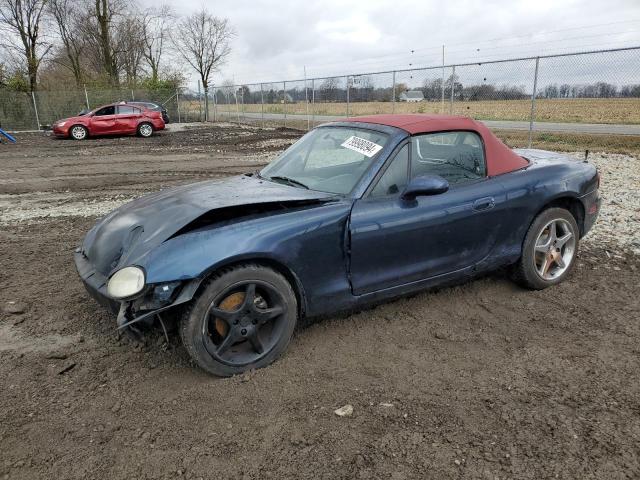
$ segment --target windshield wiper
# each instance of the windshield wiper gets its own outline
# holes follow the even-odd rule
[[[283,181],[293,186],[299,186],[305,189],[309,189],[309,187],[303,183],[294,179],[284,176],[270,176],[272,177],[268,177],[268,179],[278,181],[278,180]]]

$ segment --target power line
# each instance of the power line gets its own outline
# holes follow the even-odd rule
[[[435,54],[431,56],[423,55],[418,56],[406,54],[394,55],[390,54],[386,55],[369,57],[361,60],[348,60],[332,62],[321,64],[324,70],[327,66],[342,65],[349,65],[353,67],[352,71],[364,69],[387,69],[385,70],[415,68],[418,64],[427,62],[434,63],[439,55]],[[558,43],[561,39],[552,39],[517,45],[502,45],[477,49],[483,52],[501,50],[507,50],[500,56],[518,55],[522,54],[522,48],[527,48],[533,45],[545,45]],[[609,37],[610,33],[599,33],[601,34],[574,36],[562,39],[562,41],[582,40],[592,38]],[[449,45],[453,47],[464,45],[477,45],[489,42],[494,40],[484,40],[476,42],[463,42]],[[597,26],[590,26],[575,27],[547,32],[543,34],[555,33],[583,28],[592,28]],[[613,22],[598,25],[605,26],[636,22],[640,22],[640,20],[627,20],[629,21]],[[541,34],[537,33],[510,37],[503,37],[502,40],[511,40]],[[447,54],[450,55],[469,51],[467,49],[457,49],[447,49]],[[253,69],[240,69],[240,74],[251,75],[254,82]],[[385,61],[376,61],[376,59],[389,57],[395,60],[393,66]],[[622,40],[611,42],[599,42],[598,45],[610,45],[625,42]],[[428,47],[419,51],[439,51],[441,47]],[[617,34],[634,33],[640,31],[635,29],[615,33]],[[572,49],[583,48],[594,44],[566,47]],[[323,76],[332,76],[325,69]],[[472,62],[477,59],[468,57]],[[319,69],[311,67],[315,72]],[[340,72],[333,75],[341,75]]]

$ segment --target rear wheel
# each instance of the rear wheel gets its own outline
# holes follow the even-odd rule
[[[139,124],[137,131],[139,136],[146,138],[151,137],[153,134],[153,128],[151,124],[146,122]]]
[[[83,140],[87,138],[88,136],[88,131],[85,126],[79,125],[75,125],[71,127],[70,132],[70,137],[74,139],[75,140]]]
[[[208,372],[218,376],[229,376],[269,365],[286,349],[293,333],[297,319],[297,301],[291,286],[282,275],[268,268],[257,265],[247,264],[221,271],[209,281],[202,293],[184,313],[181,321],[180,332],[183,343],[191,356],[198,365]]]
[[[514,274],[514,279],[523,286],[533,289],[543,289],[561,282],[568,276],[574,265],[579,241],[579,229],[575,219],[569,211],[561,208],[551,208],[542,212],[534,219],[525,238],[522,255],[515,267]]]

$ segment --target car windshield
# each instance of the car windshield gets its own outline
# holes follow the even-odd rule
[[[377,131],[346,127],[320,127],[308,133],[284,152],[281,156],[262,170],[259,174],[265,179],[298,187],[339,194],[346,194],[352,191],[359,180],[388,141],[388,135]]]

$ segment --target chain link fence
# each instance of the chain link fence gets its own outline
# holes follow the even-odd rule
[[[0,89],[0,126],[10,131],[44,129],[58,119],[76,115],[81,110],[123,100],[151,101],[165,105],[172,122],[228,121],[253,123],[258,125],[309,129],[321,123],[349,116],[389,113],[425,113],[466,115],[485,122],[508,144],[515,147],[530,146],[560,150],[603,149],[625,152],[631,150],[640,151],[640,47],[440,66],[425,68],[237,85],[213,86],[206,94],[201,90],[111,90],[85,89],[38,92],[32,95]]]
[[[199,121],[203,120],[202,109],[190,108],[190,102],[198,103],[197,98],[192,94],[187,93],[181,97],[180,92],[175,90],[108,89],[76,89],[49,91],[40,91],[29,94],[0,88],[0,127],[10,131],[40,130],[47,129],[57,120],[77,115],[84,110],[90,110],[102,105],[122,101],[148,101],[163,105],[173,121]]]
[[[209,119],[255,123],[259,125],[309,129],[320,123],[350,116],[391,113],[423,113],[465,115],[485,122],[511,146],[572,150],[605,148],[611,151],[640,151],[640,47],[483,62],[330,77],[214,87],[211,95],[219,101],[210,103]]]

